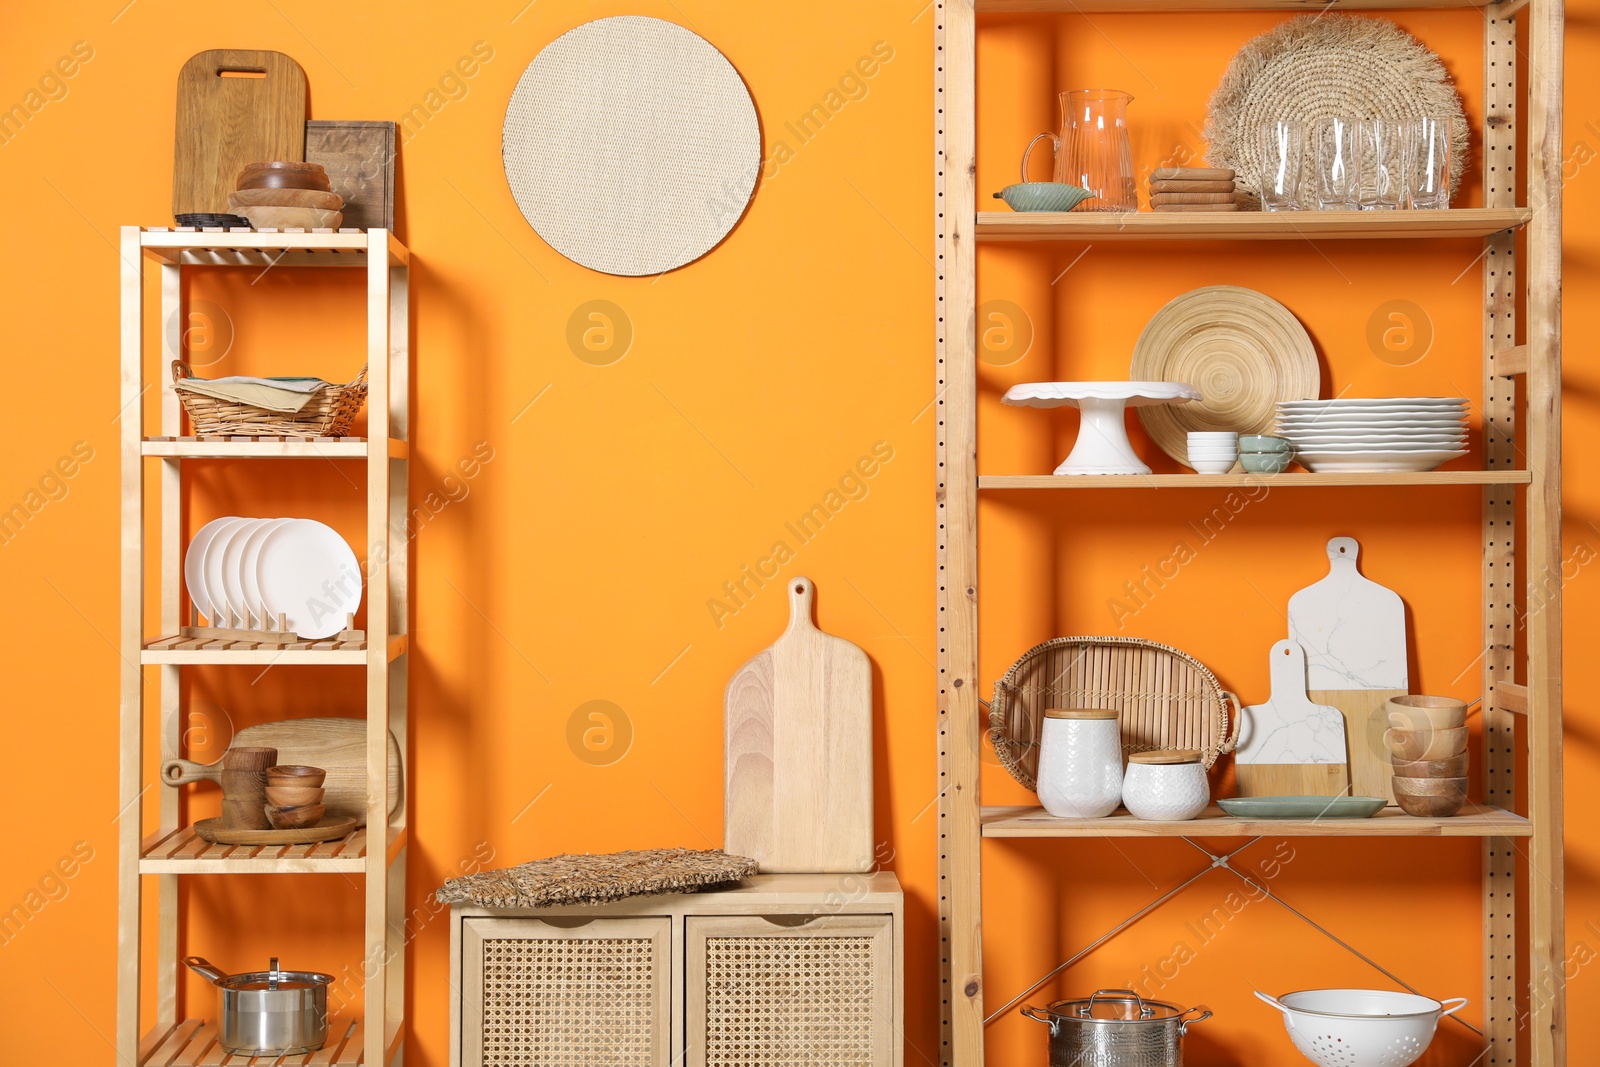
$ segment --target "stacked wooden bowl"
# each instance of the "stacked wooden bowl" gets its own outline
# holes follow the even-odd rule
[[[1400,807],[1408,814],[1421,817],[1445,817],[1457,814],[1466,801],[1468,764],[1466,716],[1467,704],[1454,698],[1414,695],[1392,698],[1386,707],[1391,728],[1384,735],[1392,756],[1394,794]]]
[[[325,769],[301,765],[273,766],[266,770],[265,815],[274,829],[297,829],[316,825],[325,813]]]
[[[230,210],[249,219],[256,229],[338,229],[342,223],[343,197],[331,191],[325,168],[318,164],[295,161],[271,161],[250,164],[240,173],[236,190],[229,197]]]

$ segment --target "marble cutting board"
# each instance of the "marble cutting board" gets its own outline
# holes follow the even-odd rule
[[[1338,795],[1347,791],[1348,780],[1344,718],[1336,707],[1314,703],[1305,692],[1306,656],[1295,641],[1283,640],[1273,644],[1269,659],[1270,695],[1267,703],[1245,707],[1240,741],[1235,756],[1239,796]]]
[[[1390,698],[1408,693],[1406,611],[1399,595],[1361,575],[1358,569],[1359,543],[1351,537],[1334,537],[1327,542],[1328,575],[1290,597],[1288,608],[1289,636],[1305,649],[1307,664],[1306,686],[1311,700],[1338,708],[1346,720],[1352,792],[1357,795],[1381,797],[1392,802],[1392,769],[1382,736],[1387,726],[1385,706]]]

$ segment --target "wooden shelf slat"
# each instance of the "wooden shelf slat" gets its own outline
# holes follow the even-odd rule
[[[185,1020],[172,1027],[160,1027],[147,1033],[140,1045],[139,1067],[197,1067],[214,1064],[227,1067],[290,1067],[294,1065],[318,1065],[322,1067],[358,1067],[362,1062],[362,1027],[359,1021],[339,1015],[330,1015],[328,1022],[328,1038],[322,1050],[309,1054],[253,1057],[225,1054],[217,1043],[217,1027],[215,1021]]]
[[[147,640],[139,660],[146,665],[196,665],[209,664],[228,665],[365,664],[367,660],[367,641],[330,641],[306,642],[307,648],[263,646],[243,641],[213,641],[164,636]],[[407,635],[395,635],[387,644],[388,661],[392,661],[407,651]]]
[[[1527,484],[1531,482],[1531,472],[1524,470],[1479,471],[1478,470],[1405,473],[1327,473],[1289,472],[1277,475],[1238,473],[1216,475],[1196,474],[1103,475],[980,475],[977,487],[984,489],[1184,488],[1278,486],[1356,487]]]
[[[983,807],[981,817],[983,837],[1086,837],[1239,837],[1250,836],[1361,837],[1380,836],[1417,837],[1530,837],[1531,825],[1527,819],[1494,807],[1468,803],[1457,816],[1446,818],[1415,818],[1390,805],[1371,818],[1310,820],[1261,819],[1233,818],[1213,804],[1195,820],[1180,822],[1145,821],[1123,813],[1100,819],[1076,820],[1054,818],[1039,807]]]
[[[1140,240],[1304,240],[1478,238],[1524,225],[1532,216],[1527,208],[1462,208],[1458,209],[1374,212],[1324,212],[1318,211],[1195,213],[1131,212],[1045,212],[977,211],[976,237],[980,241],[1087,241],[1094,242]]]
[[[170,832],[157,832],[146,837],[139,864],[141,874],[267,874],[358,873],[365,871],[367,832],[363,826],[340,840],[312,844],[260,846],[238,846],[208,843],[196,835],[191,826]]]
[[[275,438],[245,440],[233,439],[194,439],[146,438],[141,447],[142,456],[163,458],[365,458],[368,454],[368,441],[359,437],[345,437],[304,440]]]

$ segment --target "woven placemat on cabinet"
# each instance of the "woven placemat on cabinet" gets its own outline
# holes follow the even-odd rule
[[[1137,415],[1154,442],[1179,463],[1189,466],[1187,436],[1190,431],[1270,434],[1276,422],[1278,401],[1316,399],[1321,395],[1321,374],[1315,348],[1304,326],[1283,304],[1262,293],[1244,287],[1220,285],[1194,289],[1169,301],[1148,322],[1136,342],[1130,366],[1130,380],[1180,382],[1198,388],[1202,399],[1185,404],[1140,407]]]
[[[715,850],[659,849],[599,854],[564,854],[507,868],[477,872],[450,879],[436,892],[438,902],[496,908],[532,908],[574,904],[596,904],[633,896],[691,891],[734,883],[758,873],[757,861]]]
[[[642,16],[617,16],[586,23],[562,35],[540,52],[522,75],[508,106],[503,131],[503,163],[512,194],[527,221],[553,249],[581,265],[612,275],[639,276],[672,270],[702,256],[726,236],[741,217],[752,194],[761,165],[761,131],[751,95],[733,65],[705,39],[674,23]]]
[[[1213,673],[1195,658],[1175,648],[1144,639],[1115,636],[1076,636],[1051,639],[1027,651],[996,683],[989,709],[989,738],[1003,766],[1026,788],[1035,790],[1040,738],[1046,708],[1117,710],[1124,754],[1161,749],[1193,749],[1201,751],[1203,764],[1209,769],[1220,755],[1234,750],[1239,726],[1238,697],[1224,691]],[[1234,705],[1230,730],[1229,702]]]
[[[1205,159],[1213,166],[1235,169],[1237,188],[1259,204],[1261,161],[1258,131],[1263,123],[1278,120],[1299,121],[1305,128],[1308,149],[1298,195],[1301,204],[1315,204],[1315,171],[1309,145],[1315,121],[1336,116],[1405,119],[1428,116],[1451,119],[1450,192],[1455,195],[1469,153],[1469,131],[1462,103],[1439,56],[1389,20],[1364,16],[1318,14],[1298,16],[1247,42],[1230,63],[1210,102],[1205,132],[1209,145]]]

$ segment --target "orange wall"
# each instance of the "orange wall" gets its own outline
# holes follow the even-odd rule
[[[0,33],[0,101],[19,100],[79,40],[94,54],[0,151],[0,191],[13,206],[1,273],[14,431],[0,463],[0,506],[19,501],[81,440],[93,455],[1,552],[11,768],[0,790],[13,819],[0,869],[0,907],[37,910],[0,948],[0,1058],[105,1062],[114,1019],[118,488],[116,226],[168,223],[174,79],[183,60],[206,47],[279,48],[302,62],[316,118],[400,118],[479,40],[495,54],[402,148],[405,237],[412,248],[417,395],[411,493],[450,501],[416,531],[409,897],[414,906],[408,1062],[441,1065],[447,1058],[447,935],[427,903],[439,882],[489,851],[503,864],[557,852],[721,843],[721,688],[731,672],[779,631],[788,608],[774,586],[719,621],[707,605],[876,445],[894,456],[784,570],[818,582],[820,624],[865,646],[875,665],[879,832],[908,893],[908,1064],[938,1059],[933,668],[931,37],[933,12],[917,3],[814,5],[512,3],[493,5],[110,4],[9,6]],[[688,24],[723,49],[752,87],[770,154],[783,139],[795,153],[768,177],[732,238],[699,263],[654,281],[603,277],[564,261],[527,229],[506,189],[497,153],[505,100],[537,49],[573,24],[618,12],[651,14]],[[1285,302],[1308,325],[1335,388],[1479,395],[1476,249],[1467,243],[1395,248],[1337,245],[1092,251],[1052,287],[1077,250],[986,250],[982,297],[1019,303],[1037,329],[1027,358],[983,371],[985,471],[1046,471],[1071,435],[1071,419],[997,408],[1006,384],[1057,375],[1117,377],[1140,327],[1172,295],[1212,281],[1255,286]],[[1429,691],[1473,695],[1478,632],[1475,492],[1275,493],[1255,503],[1122,630],[1188,649],[1249,699],[1259,699],[1286,595],[1319,575],[1320,543],[1333,532],[1361,537],[1368,573],[1407,597],[1415,636],[1414,679]],[[1135,94],[1136,163],[1150,167],[1187,144],[1231,50],[1276,19],[1253,16],[986,22],[981,58],[980,188],[1008,183],[1025,138],[1054,122],[1053,89],[1112,82]],[[1118,629],[1106,601],[1223,497],[1192,492],[1041,499],[1014,494],[986,500],[984,685],[1036,639]],[[1248,991],[1383,980],[1269,903],[1239,908],[1216,873],[1074,972],[1061,993],[1155,979],[1183,940],[1194,955],[1159,992],[1219,1012],[1192,1032],[1191,1063],[1241,1065],[1289,1055],[1280,1026]],[[1278,861],[1273,886],[1348,940],[1435,994],[1481,996],[1474,843],[1298,843],[1244,854]],[[988,995],[992,1006],[1195,868],[1181,842],[986,845]],[[184,948],[240,970],[278,954],[290,965],[342,972],[360,956],[358,881],[324,877],[190,879]],[[358,279],[276,271],[205,279],[188,293],[233,330],[228,372],[352,374],[362,361]],[[196,671],[187,693],[194,752],[212,759],[238,726],[283,716],[357,711],[358,679],[342,668]],[[1599,324],[1584,298],[1600,276],[1594,157],[1600,147],[1595,0],[1583,0],[1569,42],[1568,325],[1575,340]],[[198,466],[189,521],[236,512],[316,515],[360,542],[359,466]],[[1569,815],[1576,826],[1597,801],[1595,666],[1582,641],[1600,615],[1600,577],[1579,563],[1568,569]],[[1600,487],[1589,467],[1600,382],[1577,341],[1569,345],[1567,552],[1579,561],[1600,552]],[[1574,834],[1568,871],[1573,1018],[1596,1011],[1600,847]],[[1364,341],[1369,311],[1390,298],[1421,304],[1437,332],[1428,357],[1405,369],[1375,359]],[[594,298],[620,304],[635,330],[631,350],[610,367],[579,361],[564,340],[572,310]],[[1402,20],[1446,55],[1473,112],[1482,94],[1474,17],[1449,13]],[[817,137],[799,146],[785,130],[881,40],[895,55]],[[584,760],[567,740],[573,712],[593,699],[613,702],[632,727],[631,747],[608,765]],[[994,1061],[1043,1062],[1043,1030],[1013,1016],[990,1030]],[[993,765],[984,782],[991,802],[1032,800]],[[1191,927],[1219,906],[1238,913],[1199,946]],[[494,455],[471,482],[445,480],[479,446]],[[1572,1063],[1594,1060],[1600,1036],[1576,1024]],[[210,1013],[209,989],[184,985],[195,1012]],[[1459,1031],[1440,1046],[1461,1063]]]

